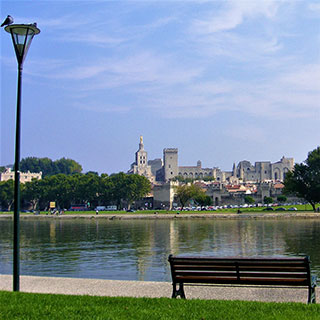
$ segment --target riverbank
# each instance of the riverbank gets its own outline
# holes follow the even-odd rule
[[[289,212],[248,212],[239,214],[230,212],[217,213],[205,212],[182,212],[178,213],[173,211],[169,211],[166,213],[118,213],[114,212],[94,214],[95,213],[77,214],[49,215],[42,213],[38,215],[32,214],[20,214],[20,219],[95,219],[118,220],[141,219],[320,219],[320,213],[308,212],[299,212],[295,211]],[[13,214],[0,214],[0,219],[13,219]]]

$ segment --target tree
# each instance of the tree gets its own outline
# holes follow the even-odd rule
[[[98,199],[99,203],[106,204],[111,204],[113,200],[112,194],[113,188],[114,190],[113,181],[112,182],[108,175],[109,174],[103,174],[105,173],[101,174],[101,178],[99,180],[99,192]]]
[[[307,201],[312,205],[314,211],[316,211],[316,203],[320,203],[320,147],[317,147],[316,149],[308,153],[308,156],[304,163],[299,164],[295,164],[293,171],[287,172],[284,182],[285,186],[283,190],[284,194],[293,195],[298,197],[303,198]]]
[[[42,180],[34,179],[30,182],[26,182],[22,194],[22,198],[25,200],[30,202],[32,206],[33,211],[34,210],[39,206],[39,202],[42,196],[43,192]]]
[[[246,204],[251,204],[255,203],[255,201],[253,197],[252,196],[248,196],[248,195],[244,197],[244,200]]]
[[[53,162],[56,168],[56,174],[61,173],[68,175],[82,172],[82,166],[74,160],[70,159],[62,158]]]
[[[82,203],[89,204],[94,207],[98,205],[98,201],[101,190],[101,184],[100,182],[101,178],[97,174],[93,173],[88,173],[84,175],[75,174],[69,177],[70,181],[72,181],[73,190],[74,196],[74,203]]]
[[[129,208],[133,201],[138,200],[146,195],[150,192],[151,188],[151,183],[146,177],[135,174],[127,174],[120,172],[121,173],[110,175],[108,184],[110,188],[110,195],[112,200],[116,203],[119,209],[122,202],[126,202]]]
[[[287,201],[287,197],[284,195],[280,195],[277,197],[277,201],[282,202],[283,203]]]
[[[265,204],[269,204],[273,203],[273,199],[274,198],[265,196],[263,200]]]
[[[191,183],[195,180],[192,178],[186,177],[179,175],[175,177],[171,180],[175,181],[179,181],[181,183],[186,183],[184,184]]]
[[[8,180],[6,181],[1,181],[0,184],[0,204],[4,206],[10,211],[14,201],[14,181],[12,180]]]
[[[197,195],[194,197],[194,201],[200,206],[202,207],[205,206],[209,206],[213,204],[213,201],[211,197],[206,194],[205,193],[202,189],[201,192]]]
[[[131,175],[127,175],[127,191],[126,200],[128,203],[128,208],[135,201],[140,199],[148,194],[151,190],[151,184],[149,180],[146,177],[135,174],[129,174]]]
[[[0,173],[5,172],[6,168],[5,166],[0,166]]]
[[[56,169],[55,169],[53,161],[51,159],[47,158],[28,157],[23,159],[20,162],[20,168],[21,172],[28,172],[26,171],[35,172],[42,172],[42,177],[44,177],[48,175],[52,175],[56,173]]]
[[[215,181],[215,178],[212,176],[204,176],[202,180],[205,181]]]
[[[196,201],[197,203],[196,199],[200,200],[201,202],[201,197],[203,201],[204,199],[205,193],[199,186],[194,184],[188,185],[184,184],[186,185],[177,186],[175,192],[176,199],[180,202],[182,208],[185,206],[188,201],[192,199]]]

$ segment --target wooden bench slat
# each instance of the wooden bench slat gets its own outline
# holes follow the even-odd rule
[[[175,258],[171,258],[177,263],[181,263],[185,262],[190,263],[188,262],[195,263],[212,263],[213,260],[217,263],[233,263],[236,261],[243,263],[243,264],[248,263],[267,263],[271,264],[284,263],[288,264],[293,263],[293,264],[297,263],[299,264],[304,263],[304,259],[297,258],[293,259],[276,259],[272,260],[268,259],[263,259],[251,258],[253,259],[245,258],[246,259],[237,258],[233,259],[229,258],[224,259],[218,258],[191,258],[183,257],[185,258],[173,257]]]
[[[244,266],[239,266],[239,270],[242,271],[269,271],[271,272],[280,271],[297,273],[306,272],[306,269],[304,265],[304,267],[300,267],[274,266],[248,266],[242,267]],[[174,265],[174,270],[236,270],[236,266],[235,265],[231,266],[231,265],[224,266],[220,265],[221,266],[211,265]]]
[[[256,256],[248,257],[231,256],[225,257],[205,256],[175,256],[171,255],[172,259],[179,260],[198,260],[196,261],[202,260],[233,261],[239,260],[244,261],[296,261],[300,261],[305,259],[307,257],[280,257],[268,256],[254,257]]]
[[[218,278],[206,279],[206,281],[202,281],[205,280],[200,278],[198,279],[184,279],[186,278],[176,279],[183,281],[184,284],[225,284],[246,285],[266,285],[270,286],[272,285],[293,286],[306,286],[309,284],[308,283],[304,281],[300,281],[298,282],[294,280],[292,281],[285,281],[282,279],[257,279],[257,281],[254,281],[246,279],[240,281],[235,278],[231,278],[225,277],[227,278]],[[179,283],[179,281],[176,282]]]
[[[261,273],[251,272],[253,273],[246,272],[242,273],[244,272],[237,273],[236,271],[232,272],[202,272],[192,271],[192,272],[181,271],[175,273],[175,277],[186,276],[184,275],[193,276],[201,276],[206,277],[213,276],[217,277],[222,276],[236,276],[241,279],[246,277],[249,278],[249,277],[256,278],[266,278],[264,277],[271,278],[287,278],[308,279],[307,275],[302,273],[301,274],[283,273]]]
[[[213,260],[209,261],[193,261],[195,260],[187,261],[186,260],[180,261],[174,260],[174,264],[177,265],[201,265],[205,266],[206,265],[227,266],[232,266],[236,264],[234,263],[238,263],[238,265],[245,266],[257,266],[266,265],[271,267],[272,266],[280,266],[282,265],[296,267],[302,267],[306,265],[305,261],[287,263],[286,261],[279,261],[275,263],[274,262],[262,261],[251,261],[253,262],[245,261],[247,262],[240,261],[234,260],[236,261],[217,261]]]

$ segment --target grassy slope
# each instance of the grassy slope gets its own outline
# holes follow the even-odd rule
[[[300,303],[268,303],[237,301],[184,300],[179,300],[164,298],[157,299],[145,298],[96,297],[88,296],[76,296],[22,293],[11,292],[0,292],[0,319],[66,319],[70,320],[75,319],[133,319],[137,320],[142,319],[195,319],[199,320],[204,319],[249,319],[261,319],[265,320],[272,319],[276,319],[305,320],[320,319],[320,305],[308,305]]]

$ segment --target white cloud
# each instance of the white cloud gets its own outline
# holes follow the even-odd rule
[[[232,30],[241,25],[246,18],[252,18],[260,16],[263,16],[270,19],[270,18],[274,17],[277,12],[278,7],[279,3],[275,1],[244,1],[235,0],[231,1],[226,1],[222,3],[222,9],[218,10],[215,10],[215,12],[210,14],[206,19],[198,19],[194,21],[192,29],[198,33],[213,33]]]

